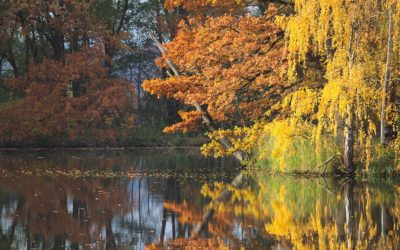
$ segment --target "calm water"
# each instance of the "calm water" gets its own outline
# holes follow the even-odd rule
[[[273,177],[260,174],[246,177],[241,189],[227,185],[239,172],[238,166],[233,159],[212,160],[203,158],[196,150],[144,150],[140,151],[68,151],[0,152],[0,249],[123,249],[164,248],[174,249],[186,246],[200,249],[221,247],[255,249],[344,249],[400,249],[400,185],[386,182],[366,183],[344,180],[298,178],[277,176]],[[209,220],[197,239],[188,239],[199,222],[203,221],[203,213],[212,207],[214,212],[213,217]],[[209,202],[219,196],[224,189],[230,191],[224,200]]]

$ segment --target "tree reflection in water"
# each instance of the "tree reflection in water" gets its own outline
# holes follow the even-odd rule
[[[396,249],[400,246],[399,235],[400,210],[398,205],[400,189],[398,185],[358,183],[351,179],[339,180],[307,179],[275,176],[277,177],[262,177],[255,180],[244,188],[240,189],[218,182],[203,186],[202,194],[211,200],[208,206],[213,206],[215,211],[213,219],[209,221],[205,231],[197,239],[185,239],[171,240],[164,244],[153,244],[148,246],[149,250],[167,246],[171,248],[211,247],[228,248],[243,246],[247,248],[262,248],[275,247],[286,249]],[[202,210],[185,203],[181,204],[165,203],[164,206],[180,214],[180,221],[196,223],[202,220]],[[229,199],[219,202],[214,202],[225,188],[230,190],[232,194]]]
[[[57,248],[70,244],[73,249],[75,244],[89,246],[93,244],[102,245],[107,242],[110,247],[116,245],[112,227],[113,215],[123,215],[127,209],[132,207],[132,203],[126,199],[128,191],[120,186],[125,184],[118,180],[109,179],[101,180],[79,180],[64,178],[54,178],[48,180],[32,177],[23,177],[16,180],[3,180],[1,184],[3,190],[17,194],[11,198],[15,206],[15,210],[7,213],[12,222],[9,230],[10,236],[9,242],[19,249],[24,243],[33,248],[38,248],[45,244],[45,239],[54,239],[50,247]],[[23,235],[26,239],[26,243],[14,240],[15,232],[17,226],[22,226],[25,231]],[[23,234],[18,231],[18,238]],[[72,243],[66,242],[66,237]]]
[[[188,202],[193,205],[201,207],[204,200],[199,195],[201,186],[199,179],[214,181],[227,179],[228,176],[216,178],[227,172],[221,161],[203,159],[198,151],[183,150],[170,152],[152,151],[136,153],[132,152],[72,153],[48,154],[43,158],[37,158],[41,153],[18,154],[0,155],[0,170],[14,171],[18,174],[0,178],[0,249],[82,249],[142,249],[151,243],[190,235],[191,225],[180,223],[176,214],[163,206],[165,201],[177,203]],[[52,176],[35,176],[36,169],[53,172],[84,171],[94,169],[102,171],[109,170],[122,172],[133,169],[136,173],[135,178],[106,178],[56,175]]]
[[[151,151],[146,153],[76,153],[50,154],[37,160],[38,154],[16,155],[0,155],[0,170],[15,171],[19,174],[0,178],[0,249],[132,249],[189,248],[237,248],[241,247],[257,249],[271,247],[305,249],[399,249],[400,206],[399,199],[400,189],[398,184],[381,182],[369,183],[350,180],[327,180],[315,178],[301,178],[261,175],[249,179],[241,189],[226,184],[237,171],[231,168],[233,162],[203,159],[198,153],[186,152],[155,153]],[[55,170],[62,171],[94,169],[124,172],[127,168],[136,172],[134,178],[111,177],[107,178],[74,176],[39,176],[28,172]],[[196,239],[190,238],[196,224],[203,220],[203,212],[210,208],[214,208],[214,214]],[[228,199],[215,202],[217,197],[227,188],[230,192]]]

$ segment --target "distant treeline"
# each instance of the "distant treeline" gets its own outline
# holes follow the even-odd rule
[[[154,59],[160,54],[148,37],[149,32],[155,34],[161,42],[170,40],[175,36],[178,23],[184,17],[179,10],[165,10],[163,0],[136,1],[128,0],[104,0],[86,1],[74,0],[60,1],[18,0],[16,1],[1,1],[0,6],[0,147],[30,146],[69,146],[114,145],[171,144],[160,138],[162,125],[177,121],[177,111],[180,106],[176,101],[155,98],[144,92],[141,87],[142,80],[157,77],[165,77],[166,73],[154,65]]]

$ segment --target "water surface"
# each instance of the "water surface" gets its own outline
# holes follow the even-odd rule
[[[254,174],[246,177],[243,185],[238,189],[227,184],[241,171],[234,159],[206,159],[196,150],[126,150],[122,151],[29,151],[0,153],[0,249],[128,249],[163,248],[175,249],[185,247],[210,248],[225,247],[235,249],[243,247],[247,249],[337,249],[341,248],[382,249],[399,248],[400,223],[399,184],[385,181],[373,182],[357,182],[353,180],[339,180],[316,178],[300,178]],[[196,225],[202,221],[206,225],[197,239],[189,239]],[[204,211],[214,210],[214,216],[208,220],[203,221]],[[229,196],[225,199],[212,203],[225,190],[229,190]]]

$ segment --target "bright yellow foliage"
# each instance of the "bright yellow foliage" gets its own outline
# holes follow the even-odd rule
[[[280,19],[280,23],[284,27],[287,37],[287,46],[289,53],[289,77],[294,80],[298,78],[295,69],[300,66],[305,68],[309,66],[309,61],[317,58],[324,67],[326,83],[318,90],[316,114],[318,125],[313,135],[315,140],[320,141],[322,133],[329,132],[339,137],[342,132],[344,120],[352,113],[355,117],[353,121],[355,126],[359,145],[365,151],[364,158],[367,167],[370,156],[370,147],[372,138],[376,133],[376,118],[380,116],[381,86],[386,53],[385,47],[387,42],[387,25],[389,9],[397,9],[398,1],[385,1],[385,3],[373,0],[361,1],[343,0],[295,0],[295,15]],[[398,15],[396,14],[396,22],[398,22]],[[314,59],[310,58],[311,53]]]

